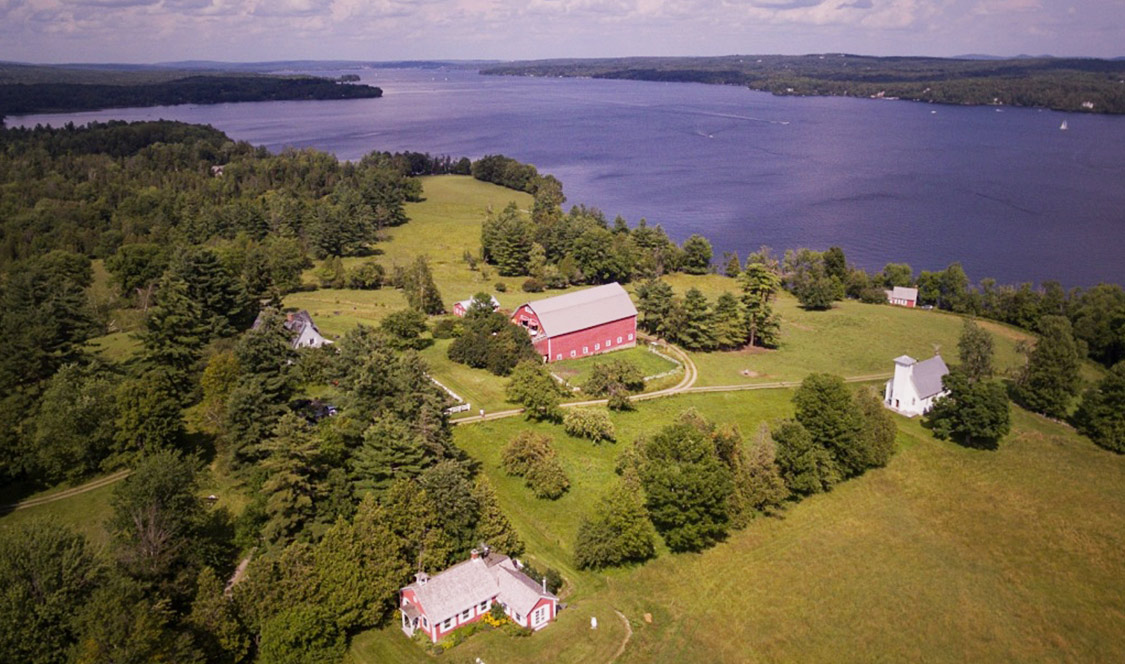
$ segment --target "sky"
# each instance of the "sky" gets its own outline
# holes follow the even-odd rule
[[[966,54],[1125,57],[1125,0],[99,0],[0,0],[0,60],[45,63],[82,62],[148,63],[198,59],[245,62],[302,59],[395,60],[414,59],[521,59],[647,55],[796,54],[838,52],[872,55],[917,55],[950,56]]]

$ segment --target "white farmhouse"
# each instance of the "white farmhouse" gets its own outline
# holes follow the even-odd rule
[[[894,359],[895,366],[894,375],[885,385],[885,405],[896,412],[911,417],[923,414],[931,408],[935,399],[944,395],[942,379],[949,371],[941,356],[936,354],[932,358],[920,362],[906,355]]]

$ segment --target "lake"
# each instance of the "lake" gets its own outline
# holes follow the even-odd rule
[[[841,246],[851,262],[872,271],[889,262],[908,262],[917,270],[935,270],[959,260],[973,281],[990,276],[1004,283],[1055,279],[1070,287],[1125,279],[1125,118],[1027,109],[946,106],[888,100],[779,97],[735,87],[680,83],[482,76],[461,70],[360,70],[363,81],[384,88],[383,99],[162,107],[9,118],[10,125],[165,118],[212,125],[234,138],[278,150],[287,146],[319,148],[353,160],[372,150],[415,151],[473,157],[501,153],[532,164],[562,180],[569,203],[586,203],[634,223],[642,217],[662,225],[676,241],[696,232],[711,238],[717,259],[723,251],[750,252],[765,244],[776,249]]]

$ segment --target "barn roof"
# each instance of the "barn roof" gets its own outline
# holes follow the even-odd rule
[[[620,284],[615,282],[608,284],[531,302],[525,305],[535,313],[545,334],[555,336],[593,327],[605,323],[637,315],[637,311],[628,294]]]
[[[914,384],[918,397],[924,399],[938,394],[943,391],[942,378],[950,371],[939,354],[931,358],[917,363],[913,365],[911,378]]]

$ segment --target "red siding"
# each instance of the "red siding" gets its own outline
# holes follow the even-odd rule
[[[528,329],[537,334],[541,331],[541,324],[535,313],[526,305],[522,305],[511,315],[511,321]]]
[[[594,327],[540,340],[535,343],[536,350],[550,362],[598,354],[636,345],[636,316],[631,316],[620,320],[602,324]]]

